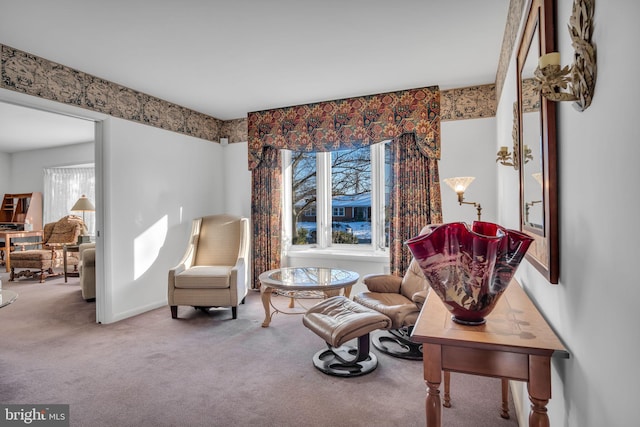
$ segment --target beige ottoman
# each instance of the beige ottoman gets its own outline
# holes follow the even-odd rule
[[[321,371],[330,375],[345,377],[364,375],[374,370],[377,366],[377,357],[369,351],[369,332],[378,329],[388,329],[391,325],[391,320],[385,315],[356,303],[343,296],[335,296],[322,301],[308,310],[303,317],[303,324],[326,342],[329,349],[322,349],[314,355],[313,360],[314,366]],[[348,341],[357,338],[357,347],[345,345]]]

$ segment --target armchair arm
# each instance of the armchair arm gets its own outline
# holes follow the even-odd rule
[[[400,287],[402,282],[402,278],[394,275],[386,274],[369,274],[371,275],[366,275],[363,279],[364,284],[367,286],[368,290],[372,292],[385,293],[400,293]]]
[[[420,291],[412,295],[412,301],[421,309],[423,305],[429,292],[428,288],[424,290]]]
[[[40,240],[36,241],[16,242],[11,242],[11,246],[19,247],[21,251],[24,251],[26,246],[41,246],[45,243],[44,242]]]
[[[239,258],[231,271],[230,280],[230,284],[232,291],[232,296],[234,293],[233,291],[235,287],[235,295],[237,296],[237,300],[234,302],[237,304],[243,300],[247,293],[248,285],[246,281],[246,275],[245,273],[246,267],[244,258]]]

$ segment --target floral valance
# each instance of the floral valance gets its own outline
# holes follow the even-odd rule
[[[249,169],[253,170],[261,161],[263,147],[272,146],[277,148],[311,152],[361,147],[397,137],[406,133],[414,133],[421,152],[427,157],[440,159],[440,92],[437,86],[428,87],[304,105],[248,113],[248,133]]]

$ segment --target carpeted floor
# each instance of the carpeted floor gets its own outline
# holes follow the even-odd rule
[[[82,301],[77,277],[65,284],[62,278],[50,279],[44,284],[29,280],[10,282],[4,272],[0,277],[5,288],[19,292],[18,301],[0,310],[0,402],[24,404],[69,404],[71,426],[287,426],[425,426],[425,388],[421,362],[393,358],[373,350],[378,355],[379,367],[368,375],[352,378],[330,377],[313,368],[312,355],[326,345],[302,324],[301,316],[276,314],[269,328],[261,328],[264,313],[258,292],[251,292],[238,310],[238,319],[232,321],[230,308],[205,313],[188,307],[179,307],[179,320],[171,319],[169,308],[165,307],[114,324],[100,325],[95,323],[95,304]],[[511,420],[500,418],[500,380],[452,373],[452,409],[443,408],[443,426],[517,426],[513,403]],[[285,308],[287,300],[274,296],[275,302]]]

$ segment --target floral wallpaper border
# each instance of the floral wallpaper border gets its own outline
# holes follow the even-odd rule
[[[0,44],[0,88],[11,90],[99,112],[113,116],[180,133],[215,142],[220,140],[223,121],[189,109],[108,81],[100,78],[16,49]]]
[[[8,89],[56,101],[70,104],[122,118],[216,142],[226,137],[229,143],[248,142],[248,117],[224,121],[168,102],[24,52],[5,45],[0,44],[0,88]],[[509,62],[517,36],[518,25],[523,12],[525,0],[510,0],[508,15],[495,84],[490,84],[445,90],[441,90],[440,121],[463,120],[495,116],[497,100],[500,96]],[[525,100],[530,95],[525,90]]]

